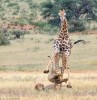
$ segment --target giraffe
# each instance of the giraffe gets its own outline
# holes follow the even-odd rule
[[[68,29],[68,25],[67,20],[65,16],[66,15],[65,10],[60,10],[58,14],[59,14],[61,22],[61,27],[60,32],[57,39],[55,39],[54,44],[54,49],[55,57],[54,55],[55,59],[54,57],[55,61],[54,59],[55,63],[55,68],[57,69],[59,66],[59,60],[61,56],[62,59],[62,64],[63,72],[64,74],[64,69],[69,69],[68,66],[68,62],[69,56],[71,53],[72,44],[70,38],[69,39]],[[69,72],[68,74],[68,80],[69,78]]]
[[[65,10],[63,9],[64,10],[60,10],[58,14],[59,14],[61,22],[61,26],[59,35],[57,36],[59,37],[54,40],[54,51],[52,55],[51,59],[48,64],[46,70],[45,69],[44,73],[48,73],[50,70],[49,69],[49,65],[50,67],[51,63],[54,63],[54,67],[51,71],[53,70],[53,72],[57,73],[55,74],[60,74],[60,72],[58,72],[59,68],[59,61],[61,57],[62,61],[62,72],[61,70],[62,75],[61,75],[63,78],[64,70],[66,69],[68,73],[67,72],[68,77],[67,80],[68,78],[68,82],[67,85],[68,83],[67,87],[71,88],[72,86],[70,84],[69,80],[70,74],[69,76],[70,72],[70,68],[68,66],[69,57],[71,53],[71,49],[73,46],[73,45],[82,41],[85,41],[83,40],[79,40],[75,41],[72,45],[70,38],[69,39],[68,26],[68,22],[67,22]],[[52,77],[48,79],[50,80],[48,81],[52,81]],[[51,76],[54,74],[52,73],[53,74],[49,76]]]
[[[52,56],[52,58],[49,62],[47,66],[47,70],[46,68],[45,72],[48,72],[49,67],[52,62],[54,62],[54,66],[55,64],[54,68],[55,72],[58,72],[59,66],[59,61],[61,57],[62,59],[62,74],[63,74],[65,69],[69,70],[68,71],[68,81],[69,79],[69,73],[70,71],[68,67],[68,62],[69,56],[71,52],[72,45],[69,37],[68,30],[68,25],[67,20],[65,16],[66,15],[65,10],[60,10],[58,14],[59,14],[61,22],[61,27],[60,32],[57,39],[54,40],[54,52]]]

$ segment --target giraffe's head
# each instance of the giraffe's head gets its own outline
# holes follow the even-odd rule
[[[65,18],[66,14],[64,9],[62,10],[60,10],[58,14],[59,14],[61,22],[63,22],[64,21],[66,17]]]

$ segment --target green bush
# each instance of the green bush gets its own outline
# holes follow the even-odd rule
[[[37,23],[32,23],[35,25],[39,27],[40,28],[41,28],[45,27],[47,23],[43,22],[35,22]]]
[[[60,9],[65,9],[66,15],[66,17],[70,23],[71,19],[74,19],[78,21],[73,22],[73,25],[75,26],[70,27],[70,30],[73,31],[81,31],[85,30],[84,23],[83,25],[82,21],[81,22],[77,20],[83,19],[82,20],[85,19],[83,20],[90,20],[88,19],[95,20],[96,22],[97,18],[97,0],[47,0],[41,4],[41,9],[42,13],[41,13],[44,19],[47,19],[48,22],[56,26],[57,25],[59,25],[59,17],[58,13]],[[85,14],[85,18],[84,16]]]
[[[59,28],[56,26],[54,26],[48,23],[44,22],[38,22],[34,24],[38,27],[38,29],[39,33],[44,34],[48,34],[53,35],[57,33]]]
[[[10,3],[12,2],[8,3],[7,7],[8,6],[9,7],[16,6],[18,4],[16,3]]]
[[[14,29],[14,30],[11,31],[11,34],[15,36],[15,38],[20,38],[20,37],[25,35],[26,33],[26,31]]]
[[[93,30],[97,30],[97,27],[94,25],[92,29]]]
[[[27,20],[23,18],[21,18],[13,22],[15,24],[13,25],[18,25],[22,26],[26,24],[27,24]]]
[[[82,20],[71,20],[69,24],[70,25],[69,28],[70,33],[71,32],[80,31],[84,31],[86,29],[85,22]]]
[[[6,45],[10,44],[10,42],[5,34],[1,31],[0,32],[0,45]]]

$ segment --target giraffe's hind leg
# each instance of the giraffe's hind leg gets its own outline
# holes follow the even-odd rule
[[[69,61],[67,57],[66,62],[66,68],[68,76],[68,79],[67,88],[72,88],[72,86],[70,80],[70,68],[68,66],[68,61]]]
[[[67,87],[70,88],[72,87],[70,81],[70,68],[68,66],[68,59],[65,54],[62,54],[62,72],[64,73],[65,68],[67,71],[68,78]]]
[[[61,71],[62,69],[62,73],[63,75],[65,68],[66,70],[67,64],[66,65],[67,62],[66,55],[63,53],[62,56],[62,67]]]

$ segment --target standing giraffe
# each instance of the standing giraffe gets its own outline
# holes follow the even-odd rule
[[[69,74],[68,62],[69,54],[70,56],[72,46],[70,41],[68,31],[68,27],[67,20],[65,16],[66,15],[65,10],[60,10],[58,14],[59,14],[61,22],[61,27],[60,32],[58,38],[54,40],[54,52],[52,56],[52,58],[49,62],[47,66],[47,70],[46,68],[45,72],[48,72],[49,67],[52,61],[53,63],[54,61],[54,67],[53,71],[54,69],[57,74],[59,67],[59,61],[61,57],[62,59],[62,74],[63,74],[65,69],[67,69],[68,71],[68,81],[69,79]]]
[[[56,71],[58,69],[59,65],[60,56],[62,59],[62,66],[63,70],[62,70],[64,74],[64,69],[68,69],[68,70],[69,71],[68,65],[68,59],[71,52],[72,45],[69,37],[68,30],[68,25],[67,20],[65,16],[66,15],[65,10],[60,10],[59,14],[61,22],[61,27],[60,32],[58,37],[54,42],[54,56],[55,54],[54,59]],[[69,79],[69,72],[68,71],[68,79]]]
[[[69,83],[69,76],[70,70],[68,66],[69,55],[71,54],[71,49],[73,46],[73,45],[70,40],[68,32],[68,25],[67,20],[65,16],[66,16],[65,10],[60,10],[58,14],[59,14],[61,22],[61,27],[60,32],[57,39],[54,40],[54,52],[52,56],[50,61],[49,62],[45,71],[44,72],[44,73],[48,73],[49,71],[49,65],[50,67],[51,63],[54,63],[54,68],[52,70],[57,74],[61,72],[58,72],[59,68],[59,61],[61,57],[62,61],[62,66],[61,71],[62,69],[61,74],[62,72],[62,78],[63,76],[64,70],[67,69],[68,73],[68,85],[66,86],[71,87],[71,85]],[[85,41],[83,40],[79,40],[75,42],[74,43],[74,44],[78,43],[82,41]],[[52,80],[52,76],[51,79],[49,77],[49,80],[53,81]],[[49,75],[51,76],[53,75]]]

